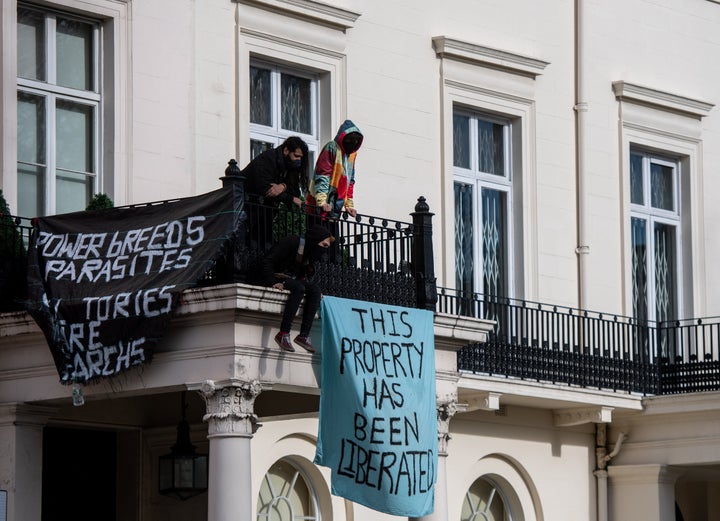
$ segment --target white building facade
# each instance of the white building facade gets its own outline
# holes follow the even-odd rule
[[[300,134],[313,159],[345,119],[352,119],[365,136],[357,161],[355,204],[359,214],[408,222],[421,195],[433,213],[434,272],[439,294],[435,317],[438,417],[440,460],[433,520],[573,521],[720,520],[720,414],[715,383],[720,377],[720,338],[715,317],[720,315],[720,275],[713,267],[720,252],[720,234],[713,225],[720,217],[720,94],[720,3],[714,0],[503,1],[249,0],[5,0],[1,6],[0,187],[13,215],[30,217],[83,210],[94,193],[108,193],[118,206],[190,196],[215,190],[230,157],[243,167],[258,152]],[[274,290],[230,283],[189,290],[151,364],[84,388],[85,405],[73,407],[70,387],[61,385],[43,335],[26,312],[0,314],[0,492],[0,521],[47,521],[89,514],[119,521],[178,520],[369,520],[393,518],[330,494],[330,470],[312,464],[318,427],[319,355],[279,353],[273,341],[285,295]],[[158,493],[158,460],[173,444],[185,394],[193,444],[210,458],[208,491],[181,502]]]

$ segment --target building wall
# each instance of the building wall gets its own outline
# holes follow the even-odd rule
[[[447,462],[449,519],[459,519],[467,490],[479,476],[484,476],[494,481],[510,494],[506,500],[513,510],[513,518],[528,521],[546,519],[593,519],[595,499],[594,479],[589,469],[594,457],[594,436],[592,427],[558,428],[553,426],[551,413],[517,407],[508,409],[504,418],[492,412],[459,416],[453,420]],[[333,519],[357,521],[394,518],[358,505],[345,503],[341,498],[329,495],[330,469],[312,466],[318,422],[313,418],[299,419],[261,419],[262,426],[253,437],[252,481],[259,487],[266,472],[277,459],[290,457],[307,471],[320,499],[321,508],[328,508],[328,502],[332,504]],[[255,489],[252,496],[258,498]],[[327,516],[328,509],[321,512]]]
[[[344,118],[354,119],[367,136],[358,160],[356,204],[361,213],[408,220],[417,196],[424,195],[436,215],[436,269],[441,286],[454,286],[452,163],[448,155],[451,132],[446,123],[447,93],[443,84],[449,65],[433,48],[433,37],[442,36],[548,63],[532,80],[519,79],[502,64],[489,67],[470,62],[459,66],[472,74],[471,85],[504,96],[518,96],[493,78],[499,69],[514,81],[525,81],[528,131],[520,145],[524,153],[521,244],[514,253],[521,258],[515,281],[516,296],[573,306],[578,306],[575,108],[575,4],[571,2],[415,2],[347,1],[328,4],[354,16],[351,22],[338,22],[336,15],[267,1],[162,2],[142,2],[61,0],[51,5],[106,19],[105,30],[113,33],[114,73],[111,141],[104,148],[113,153],[105,189],[121,204],[185,196],[215,189],[228,159],[235,156],[241,166],[248,162],[248,60],[260,57],[327,74],[332,78],[321,94],[326,106],[318,135],[321,143],[331,138]],[[717,52],[719,10],[716,2],[671,0],[655,4],[636,0],[629,2],[580,3],[583,15],[583,60],[578,69],[586,79],[587,131],[587,207],[579,208],[587,220],[588,271],[585,307],[629,315],[629,248],[619,107],[611,83],[624,81],[714,104],[717,70],[706,65]],[[720,165],[717,152],[720,118],[714,110],[690,123],[698,127],[699,154],[691,175],[699,177],[699,196],[693,207],[699,223],[713,221],[720,189],[712,174]],[[720,296],[702,290],[706,267],[719,244],[712,230],[694,225],[692,315],[717,314]],[[13,83],[5,82],[4,186],[12,205],[14,198]],[[4,23],[12,25],[14,1],[4,5]],[[477,109],[502,114],[507,107],[485,104]],[[13,73],[8,56],[2,70]],[[710,287],[715,282],[712,270],[707,274]]]
[[[517,202],[522,211],[515,286],[519,297],[575,307],[579,305],[577,259],[579,211],[587,224],[587,286],[583,291],[586,308],[631,315],[631,288],[627,157],[630,143],[679,158],[690,194],[691,220],[683,232],[690,245],[684,257],[686,306],[694,317],[720,314],[720,275],[712,267],[720,252],[716,223],[720,218],[720,120],[718,109],[720,3],[704,0],[608,0],[603,2],[468,0],[433,1],[333,0],[326,4],[272,0],[131,0],[51,0],[41,4],[103,20],[106,48],[113,56],[106,86],[105,185],[118,205],[187,196],[217,188],[228,159],[236,158],[241,167],[249,161],[248,68],[251,60],[262,59],[320,74],[319,143],[329,140],[345,117],[354,120],[366,136],[358,161],[356,206],[361,213],[408,221],[418,196],[425,196],[435,217],[436,272],[440,286],[454,286],[452,104],[520,121],[516,167],[524,182]],[[452,422],[448,464],[449,518],[458,519],[464,494],[477,476],[492,475],[514,492],[525,519],[596,519],[594,440],[592,426],[558,428],[552,423],[551,406],[523,405],[502,419],[491,412],[460,415]],[[692,449],[693,432],[714,448],[716,433],[700,412],[697,432],[673,409],[670,422],[641,414],[621,421],[612,439],[626,424],[635,437],[612,464],[688,466],[717,464],[716,450],[701,453]],[[253,440],[252,480],[258,488],[267,469],[280,457],[293,455],[319,485],[322,508],[332,508],[334,519],[383,519],[367,509],[349,506],[329,493],[329,472],[311,465],[316,419],[268,419]],[[0,11],[2,27],[2,189],[14,209],[17,200],[16,67],[13,59],[16,0],[7,0]],[[578,205],[576,102],[586,102],[586,203]],[[638,102],[612,89],[615,81],[650,88],[656,96]],[[679,502],[699,494],[714,511],[713,484],[701,495],[689,480],[678,485]],[[173,508],[147,492],[143,505],[148,518],[160,517]],[[582,6],[582,60],[576,69],[575,8]],[[475,47],[439,51],[437,36]],[[163,451],[158,445],[142,449],[149,464]],[[584,77],[585,99],[576,99],[576,73]],[[179,377],[171,385],[188,384]],[[204,511],[195,503],[192,514]]]

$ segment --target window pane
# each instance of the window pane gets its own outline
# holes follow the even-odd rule
[[[461,521],[505,521],[510,518],[499,490],[492,484],[481,478],[476,481],[469,489],[464,500],[461,513]]]
[[[503,125],[481,120],[478,120],[478,169],[482,172],[501,176],[505,176],[504,159],[504,130]]]
[[[483,270],[484,286],[483,291],[485,295],[502,296],[507,296],[507,253],[505,224],[506,220],[506,194],[500,191],[482,188],[482,222],[483,244]]]
[[[676,294],[676,241],[675,237],[676,227],[671,225],[655,223],[654,228],[655,252],[655,285],[656,319],[659,322],[673,319],[677,319]]]
[[[651,205],[656,208],[673,211],[675,209],[674,200],[674,167],[651,163]]]
[[[454,186],[455,210],[455,258],[456,288],[463,297],[470,297],[474,291],[474,264],[473,245],[474,241],[473,234],[473,189],[471,185],[455,182]]]
[[[17,38],[17,58],[18,76],[24,78],[45,81],[45,31],[44,16],[34,11],[20,8],[18,9]]]
[[[57,84],[62,86],[90,91],[94,91],[93,78],[93,27],[86,23],[58,18],[56,43],[57,47]]]
[[[648,284],[647,261],[647,235],[646,228],[647,220],[632,217],[631,224],[632,262],[633,316],[639,320],[644,321],[648,320],[648,311],[647,292]]]
[[[81,172],[94,172],[93,147],[93,117],[94,107],[62,100],[58,100],[57,105],[56,118],[57,148],[56,152],[58,168],[73,170]]]
[[[461,115],[455,114],[453,116],[453,166],[470,169],[470,117]]]
[[[18,91],[18,161],[30,163],[44,164],[46,160],[45,152],[46,148],[46,110],[44,97]]]
[[[271,71],[267,69],[262,69],[251,66],[250,69],[250,122],[267,126],[272,126],[271,101],[272,88],[271,85]]]
[[[642,156],[635,154],[631,154],[630,159],[630,179],[631,203],[638,204],[644,204],[643,176],[642,169]]]
[[[311,103],[311,80],[287,74],[281,74],[281,128],[299,133],[308,134],[312,134]]]
[[[56,213],[65,213],[83,210],[86,208],[93,193],[93,178],[82,174],[58,170],[56,177]]]
[[[271,467],[263,480],[259,493],[257,502],[258,506],[257,520],[268,521],[292,521],[296,520],[315,521],[319,518],[315,505],[316,501],[314,493],[307,482],[297,468],[285,460],[280,460]]]
[[[262,153],[273,148],[274,148],[274,144],[270,142],[267,142],[259,140],[252,139],[250,144],[251,148],[251,160],[253,159]]]
[[[43,167],[18,163],[18,215],[26,217],[34,217],[44,215],[45,201],[45,183],[46,169]]]

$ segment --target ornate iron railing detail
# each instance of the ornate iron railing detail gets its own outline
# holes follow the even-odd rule
[[[646,321],[642,323],[632,318],[527,301],[476,294],[468,296],[441,287],[437,311],[493,320],[495,325],[486,342],[465,347],[458,354],[458,369],[477,373],[593,388],[657,395],[720,390],[720,318],[711,318],[655,323]]]
[[[664,322],[657,327],[660,350],[660,385],[664,394],[674,394],[720,390],[720,317],[711,317],[707,318]]]

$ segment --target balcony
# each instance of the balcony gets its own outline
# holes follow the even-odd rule
[[[476,294],[469,296],[459,295],[455,290],[440,288],[437,311],[493,320],[495,325],[486,342],[466,346],[458,353],[458,369],[471,373],[580,387],[653,395],[666,395],[720,390],[720,317],[663,322],[639,321],[634,318],[527,301]]]
[[[412,213],[412,223],[362,215],[352,219],[345,215],[338,223],[338,252],[334,259],[319,263],[316,275],[324,294],[373,302],[431,309],[445,315],[482,319],[495,323],[486,341],[465,346],[458,354],[457,368],[464,372],[524,381],[545,382],[573,387],[650,395],[674,394],[720,390],[720,321],[719,317],[658,323],[637,321],[633,318],[539,303],[476,294],[460,295],[452,289],[436,288],[433,270],[431,212],[421,197]],[[32,229],[32,222],[28,218],[3,216],[0,226],[0,312],[21,311],[25,288],[25,251]],[[254,261],[265,253],[261,242],[244,226],[224,260],[212,268],[199,283],[209,289],[232,283],[244,283]],[[306,217],[304,213],[281,208],[273,227],[277,236],[303,232]],[[268,215],[263,200],[247,197],[241,192],[239,213],[245,215]],[[226,176],[230,184],[239,182],[232,176]]]

